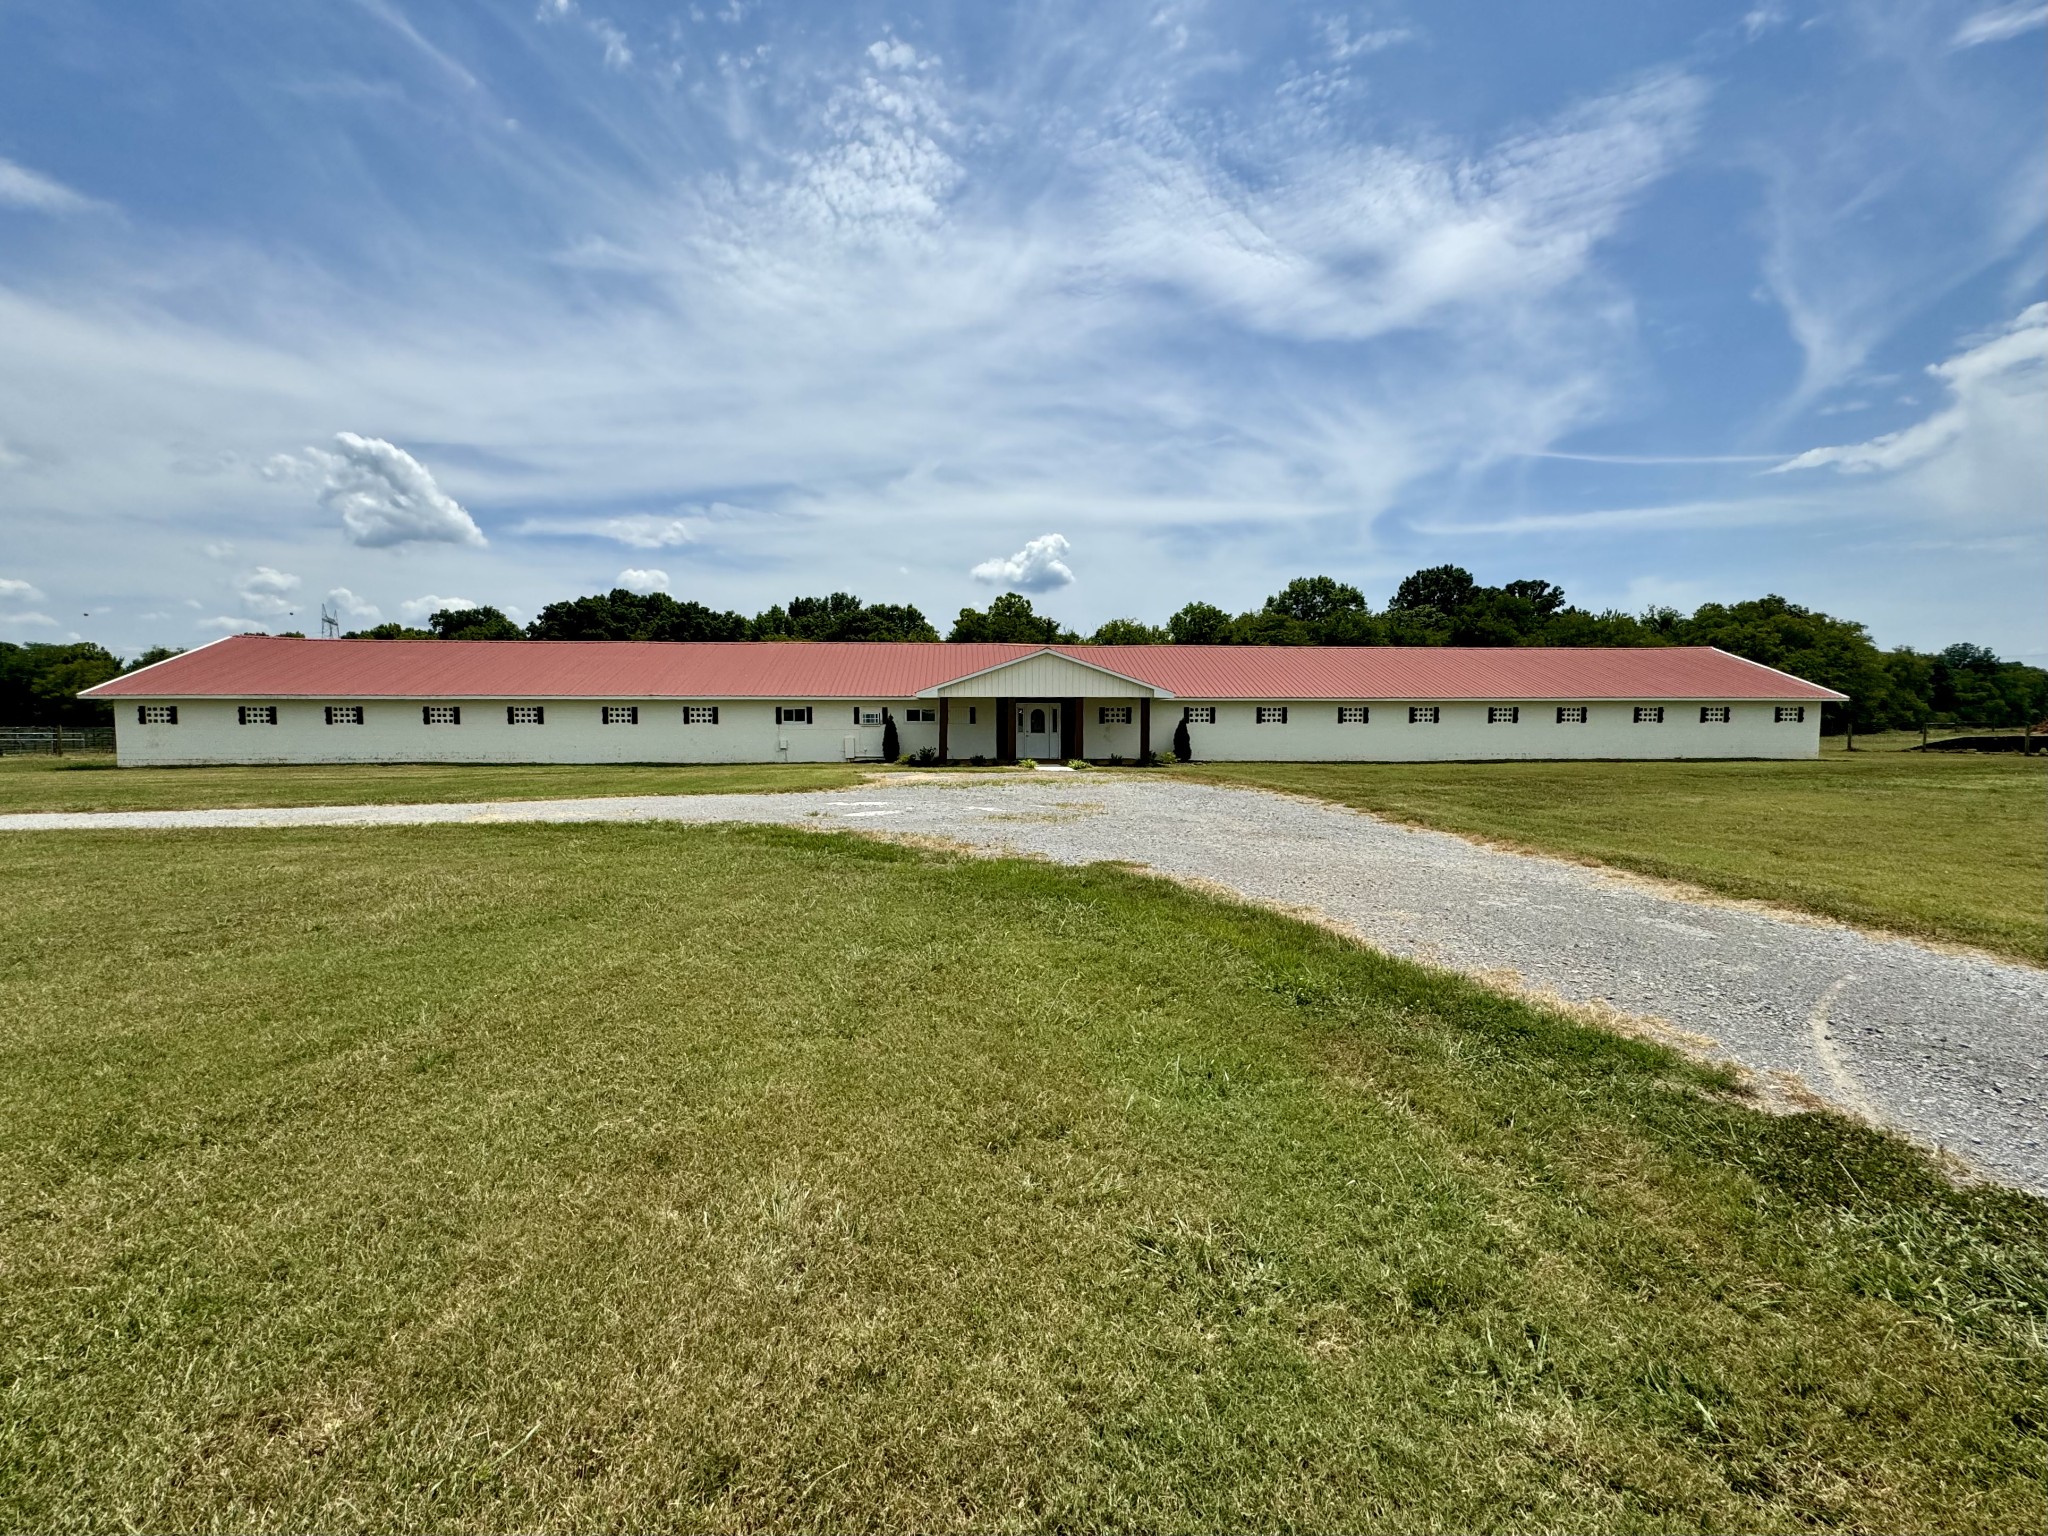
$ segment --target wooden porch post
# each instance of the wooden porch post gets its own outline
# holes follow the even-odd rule
[[[1016,759],[1016,745],[1014,711],[1015,699],[998,697],[996,701],[996,754],[998,763],[1013,763]]]
[[[1066,735],[1067,739],[1062,742],[1063,756],[1068,759],[1085,759],[1084,740],[1083,699],[1073,698],[1062,701],[1071,723],[1071,730]]]
[[[1140,698],[1139,704],[1140,712],[1140,764],[1149,759],[1151,755],[1151,697]]]
[[[938,712],[938,758],[943,763],[949,760],[949,728],[950,698],[942,695],[939,701]]]

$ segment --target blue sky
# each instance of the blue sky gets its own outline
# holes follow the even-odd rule
[[[1192,597],[1239,609],[1308,571],[1355,581],[1377,605],[1410,569],[1451,560],[1492,581],[1540,575],[1596,608],[1781,594],[1869,622],[1881,644],[1981,643],[2042,660],[2048,549],[2048,142],[2041,3],[1272,5],[640,3],[636,0],[0,3],[0,638],[191,644],[238,627],[313,628],[325,599],[353,626],[462,598],[529,615],[546,601],[623,582],[749,611],[802,591],[916,602],[938,621],[1015,583],[1069,623],[1164,615]]]

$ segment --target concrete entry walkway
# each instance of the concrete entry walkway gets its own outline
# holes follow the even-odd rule
[[[1953,1152],[1988,1175],[2048,1195],[2048,972],[1723,903],[1690,900],[1626,876],[1475,845],[1449,835],[1406,828],[1355,812],[1258,791],[1100,774],[912,779],[849,791],[397,806],[0,816],[0,831],[632,821],[753,822],[916,834],[1076,863],[1115,859],[1226,887],[1256,902],[1316,913],[1382,950],[1559,996],[1568,1003],[1658,1019],[1761,1074],[1789,1074],[1825,1100]]]

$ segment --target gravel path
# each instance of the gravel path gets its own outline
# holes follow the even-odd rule
[[[1571,1000],[1654,1017],[1711,1042],[1712,1050],[1765,1075],[1789,1074],[1829,1101],[1955,1153],[1988,1175],[2048,1195],[2048,972],[1735,907],[1678,899],[1633,880],[1565,862],[1483,848],[1448,835],[1405,828],[1359,813],[1250,790],[1050,773],[1026,777],[908,781],[850,791],[361,807],[0,816],[0,831],[606,821],[761,822],[921,834],[1079,863],[1119,859],[1228,887],[1258,902],[1315,910],[1383,950],[1474,973],[1516,972],[1523,984]]]

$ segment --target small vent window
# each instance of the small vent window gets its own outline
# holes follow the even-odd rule
[[[1633,710],[1633,723],[1663,723],[1665,711],[1663,706],[1636,706]]]
[[[1256,724],[1286,724],[1288,717],[1288,707],[1283,705],[1256,706],[1255,718]]]
[[[603,706],[601,710],[601,723],[605,725],[637,725],[639,721],[639,706]]]
[[[878,726],[883,724],[883,715],[881,710],[860,708],[856,710],[857,723],[864,726]]]
[[[423,723],[430,726],[441,725],[454,726],[461,724],[461,711],[459,706],[446,705],[434,706],[422,706]]]
[[[719,706],[701,705],[699,706],[685,706],[683,711],[685,724],[700,725],[717,725],[719,721]]]
[[[1502,723],[1511,724],[1519,723],[1519,706],[1489,706],[1487,720],[1490,725]]]
[[[1439,724],[1440,712],[1439,706],[1411,706],[1408,711],[1410,724]]]
[[[1130,725],[1133,721],[1133,706],[1099,706],[1099,723],[1103,725]]]
[[[178,721],[178,708],[174,705],[140,705],[138,709],[138,723],[146,725],[176,725]]]
[[[1214,724],[1216,719],[1216,706],[1187,706],[1184,710],[1184,720],[1190,724]]]
[[[1774,709],[1774,722],[1779,723],[1803,723],[1805,712],[1804,705],[1780,705]]]
[[[1556,711],[1556,722],[1562,724],[1577,724],[1582,725],[1588,723],[1588,708],[1584,706],[1559,706]]]
[[[324,712],[324,720],[327,725],[351,725],[360,726],[365,724],[365,710],[363,706],[326,706]]]
[[[1731,723],[1731,706],[1702,706],[1700,710],[1700,723]]]
[[[278,708],[274,706],[239,706],[237,713],[238,723],[242,725],[256,725],[273,726],[278,723]]]
[[[813,706],[782,705],[776,708],[776,724],[813,724]]]
[[[1343,705],[1338,707],[1337,716],[1339,724],[1368,724],[1370,719],[1369,707],[1362,705]]]
[[[514,725],[544,725],[544,710],[542,706],[528,705],[526,706],[507,706],[507,724]]]

